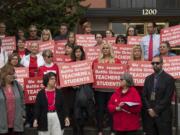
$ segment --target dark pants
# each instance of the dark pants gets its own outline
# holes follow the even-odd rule
[[[30,127],[32,127],[34,118],[33,114],[34,116],[34,104],[26,104],[26,120],[25,124],[30,124]]]
[[[67,88],[62,88],[63,96],[64,94],[65,106],[68,113],[68,115],[70,118],[71,125],[73,129],[73,135],[82,135],[84,134],[83,130],[84,126],[84,123],[80,120],[75,119],[74,113],[75,109],[74,110],[75,99],[76,93],[76,89],[74,89],[71,87],[65,87]]]
[[[172,123],[173,122],[169,121],[170,122],[166,121],[166,119],[162,119],[161,117],[153,118],[151,118],[148,114],[148,113],[143,111],[143,125],[144,131],[146,134],[147,135],[172,135]]]
[[[109,112],[107,107],[108,103],[109,100],[113,93],[114,92],[103,92],[95,91],[95,97],[97,110],[96,113],[97,124],[98,132],[102,132],[103,129],[104,117],[105,112],[107,115],[108,123],[111,129],[111,132],[113,132],[113,123],[112,116]]]
[[[8,128],[8,133],[5,133],[1,134],[0,132],[0,135],[22,135],[22,132],[14,132],[12,128],[10,128],[9,130]]]
[[[117,131],[116,134],[117,135],[141,135],[143,134],[137,131],[125,131],[121,132]]]
[[[73,135],[84,135],[84,127],[85,121],[80,119],[79,120],[75,120],[75,122],[73,126]]]

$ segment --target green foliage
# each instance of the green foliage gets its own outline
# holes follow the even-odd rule
[[[18,27],[27,29],[31,24],[35,24],[37,25],[39,29],[46,28],[48,28],[52,30],[50,31],[57,32],[58,30],[59,24],[63,22],[68,23],[71,31],[72,30],[78,22],[81,17],[83,17],[85,12],[87,8],[80,5],[80,2],[85,0],[0,0],[0,11],[1,15],[0,20],[4,20],[8,27],[8,29],[7,29],[10,34],[14,33]]]

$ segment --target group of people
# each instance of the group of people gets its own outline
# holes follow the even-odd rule
[[[142,40],[139,45],[134,45],[132,51],[131,60],[136,61],[149,60],[151,62],[154,73],[146,77],[144,87],[139,87],[135,86],[132,75],[126,72],[121,77],[120,87],[116,89],[100,88],[93,89],[92,84],[83,84],[83,85],[61,88],[59,76],[59,70],[57,65],[53,60],[53,52],[50,50],[45,50],[40,53],[39,50],[39,44],[36,42],[32,42],[28,48],[25,47],[25,40],[38,40],[47,41],[53,39],[49,29],[43,29],[40,39],[37,35],[37,28],[35,25],[31,25],[29,29],[29,37],[25,38],[23,30],[19,28],[17,38],[17,47],[9,57],[7,53],[2,47],[2,42],[0,39],[0,115],[0,134],[6,135],[15,134],[21,134],[24,130],[24,126],[37,128],[39,135],[54,135],[63,134],[65,126],[69,126],[72,125],[74,135],[84,135],[83,128],[88,119],[92,120],[95,119],[95,123],[98,131],[98,135],[103,135],[104,122],[107,118],[107,123],[110,128],[110,134],[127,135],[140,135],[140,128],[143,127],[143,132],[147,135],[172,135],[172,120],[171,99],[175,89],[173,76],[172,77],[163,70],[163,56],[172,56],[176,55],[170,52],[170,46],[168,42],[160,43],[160,37],[156,32],[156,24],[152,22],[147,25],[148,34],[142,38]],[[27,67],[29,70],[29,77],[34,77],[38,76],[42,77],[44,87],[38,93],[34,104],[24,104],[23,88],[16,80],[14,67]],[[64,24],[60,24],[60,34],[55,36],[54,40],[67,40],[64,55],[69,56],[69,62],[82,61],[86,59],[83,47],[76,44],[75,32],[68,32],[68,25]],[[95,46],[100,46],[100,53],[98,58],[93,61],[93,65],[96,63],[105,63],[110,64],[114,63],[121,64],[121,60],[114,57],[112,45],[104,41],[102,33],[96,33],[95,38],[97,42]],[[91,29],[91,23],[85,22],[83,25],[84,34],[92,34]],[[119,35],[116,39],[116,43],[126,44],[127,40],[125,36]],[[127,36],[134,36],[137,34],[134,27],[129,27],[127,30]],[[112,37],[114,33],[110,30],[106,30],[106,37]],[[0,37],[4,38],[6,34],[4,29],[0,29]],[[5,25],[4,23],[0,23],[0,27]],[[82,97],[80,95],[86,95],[88,97]],[[84,94],[81,92],[83,91],[87,92]]]

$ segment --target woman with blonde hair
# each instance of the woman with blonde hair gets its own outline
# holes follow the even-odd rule
[[[104,43],[101,47],[101,49],[100,53],[99,58],[94,61],[94,63],[98,63],[96,62],[103,63],[120,63],[119,59],[117,59],[115,58],[113,49],[111,45],[105,42]]]
[[[103,88],[96,88],[95,91],[95,97],[97,109],[96,112],[97,112],[96,116],[97,122],[98,131],[98,135],[103,135],[103,128],[104,112],[106,111],[108,115],[107,116],[109,121],[108,123],[111,128],[111,135],[115,134],[114,133],[113,131],[112,116],[108,111],[107,109],[107,105],[110,98],[114,91],[113,89]],[[105,63],[110,64],[117,63],[121,63],[120,60],[115,58],[112,47],[110,44],[104,43],[101,47],[101,51],[99,56],[100,57],[94,60],[93,64],[98,63]]]
[[[76,34],[73,32],[69,32],[67,39],[67,44],[69,44],[73,46],[77,45],[76,44]]]
[[[91,24],[89,21],[85,21],[87,22],[84,22],[82,26],[83,32],[83,34],[91,34],[92,31]]]
[[[144,58],[143,51],[140,45],[135,45],[134,47],[133,45],[131,56],[131,60],[134,61],[140,60],[144,60]]]
[[[41,41],[47,41],[52,40],[52,35],[50,30],[48,29],[43,29],[41,35]]]
[[[142,49],[140,45],[134,45],[132,49],[131,58],[130,60],[133,61],[144,61],[144,54]],[[135,86],[135,87],[140,95],[141,95],[143,91],[143,87],[141,86]]]

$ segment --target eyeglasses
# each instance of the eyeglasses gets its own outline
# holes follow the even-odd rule
[[[167,47],[165,46],[161,46],[158,48],[163,48],[163,49]]]
[[[51,58],[54,56],[52,55],[48,55],[45,57]]]
[[[124,42],[124,40],[122,39],[118,39],[118,42]]]
[[[38,30],[30,30],[30,32],[36,32]]]
[[[155,64],[158,65],[162,62],[153,62],[150,64],[155,65]]]

